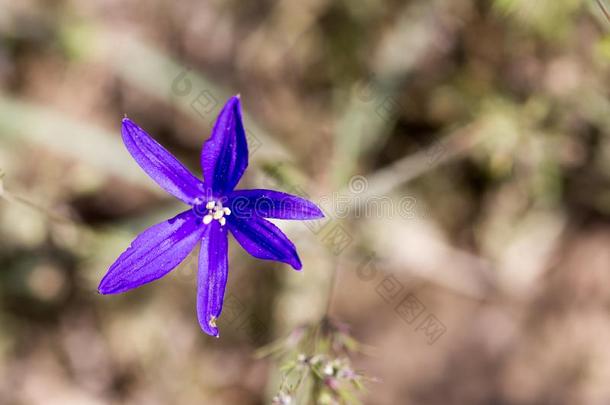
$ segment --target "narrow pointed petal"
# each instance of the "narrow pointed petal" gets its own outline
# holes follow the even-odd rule
[[[142,233],[132,242],[130,246],[111,266],[101,281],[98,290],[101,294],[112,294],[124,292],[155,280],[164,276],[181,263],[192,250],[201,237],[204,229],[200,224],[195,214],[190,210],[180,214],[173,218],[153,226]]]
[[[239,181],[248,164],[248,149],[245,130],[242,121],[240,101],[238,95],[229,99],[219,114],[210,137],[204,144],[201,155],[201,165],[206,183],[214,192],[221,193],[232,191]]]
[[[228,274],[228,247],[227,228],[220,226],[219,221],[212,221],[212,223],[206,226],[206,231],[202,241],[199,260],[197,304],[197,310],[199,322],[201,327],[204,332],[212,336],[218,337],[219,333],[216,325],[216,321],[219,317],[222,310],[224,295]]]
[[[290,265],[297,270],[301,269],[302,265],[294,245],[280,229],[266,219],[254,216],[250,218],[239,218],[232,215],[227,218],[227,224],[235,238],[239,243],[248,253],[257,258],[278,261],[286,263]]]
[[[293,195],[276,191],[263,189],[254,189],[252,190],[237,190],[232,192],[229,197],[228,205],[235,216],[248,218],[252,216],[257,216],[266,218],[289,219],[298,219],[302,220],[322,218],[324,215],[320,209],[313,203],[300,197]]]
[[[189,205],[193,205],[197,197],[201,196],[204,190],[203,182],[196,177],[169,152],[132,121],[125,117],[122,122],[122,138],[129,152],[145,172],[167,192]]]

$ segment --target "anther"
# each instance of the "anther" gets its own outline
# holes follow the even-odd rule
[[[231,215],[231,211],[228,207],[223,207],[221,203],[214,201],[208,201],[205,206],[208,212],[203,218],[203,223],[207,225],[211,223],[213,219],[214,220],[218,220],[221,226],[224,226],[226,223],[225,215]]]

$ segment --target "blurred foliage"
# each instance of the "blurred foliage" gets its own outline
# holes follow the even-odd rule
[[[360,403],[357,398],[358,394],[365,388],[364,384],[367,378],[353,369],[350,357],[354,354],[363,351],[361,345],[350,336],[348,327],[328,318],[323,318],[319,323],[300,326],[293,330],[287,338],[274,342],[269,345],[258,350],[258,356],[263,357],[271,356],[281,367],[281,381],[279,385],[279,390],[272,400],[273,404],[284,405],[293,403],[330,405],[339,403],[352,404]]]
[[[547,39],[565,38],[571,31],[576,13],[583,5],[583,0],[542,0],[533,2],[526,0],[494,0],[494,5],[499,11],[510,15],[515,18],[517,22],[537,33],[542,35]]]

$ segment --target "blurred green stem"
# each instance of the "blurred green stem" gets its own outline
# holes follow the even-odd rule
[[[339,260],[337,256],[334,257],[330,281],[327,292],[326,303],[323,319],[328,318],[330,314],[335,287],[337,281],[339,268]]]

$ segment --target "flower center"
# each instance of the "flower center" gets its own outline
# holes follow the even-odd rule
[[[231,215],[231,210],[227,207],[223,207],[221,202],[212,200],[207,202],[205,206],[205,210],[207,210],[207,214],[204,215],[202,221],[205,225],[209,224],[214,220],[218,220],[221,226],[224,226],[226,222],[225,216]]]

